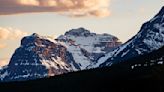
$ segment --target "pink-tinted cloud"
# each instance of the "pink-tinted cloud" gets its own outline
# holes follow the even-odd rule
[[[0,27],[0,49],[3,49],[7,47],[7,43],[5,43],[5,41],[10,40],[12,40],[21,39],[22,37],[27,35],[27,32],[22,31],[18,29],[10,28],[6,28]]]
[[[0,43],[0,49],[2,49],[6,47],[7,45],[3,43]]]
[[[110,13],[109,8],[110,0],[0,0],[0,15],[9,15],[13,14],[28,13],[33,13],[50,12],[55,12],[59,14],[71,16],[77,16],[75,17],[84,16],[89,16],[104,17],[109,16]]]
[[[0,40],[9,40],[18,39],[22,37],[27,35],[27,32],[22,31],[18,29],[10,28],[6,28],[0,27]]]
[[[7,65],[9,63],[9,59],[7,58],[3,58],[5,59],[0,59],[0,67]]]
[[[28,34],[27,33],[27,32],[22,31],[18,29],[16,29],[9,27],[11,28],[7,27],[9,28],[0,27],[0,52],[2,49],[6,49],[8,46],[7,42],[4,42],[8,40],[13,40],[20,39]],[[9,59],[7,58],[2,58],[4,59],[0,59],[0,67],[8,64],[9,63]]]

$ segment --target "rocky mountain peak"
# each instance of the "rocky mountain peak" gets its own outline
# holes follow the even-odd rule
[[[41,39],[41,36],[38,35],[40,34],[34,33],[32,35],[24,37],[21,41],[21,46],[25,46],[31,44],[31,45],[35,43],[34,42],[38,39]]]
[[[143,24],[140,31],[139,32],[135,37],[134,39],[136,40],[132,43],[136,43],[133,45],[138,45],[136,44],[141,43],[144,45],[147,45],[148,49],[153,50],[159,49],[162,45],[163,47],[164,39],[164,6],[155,17],[154,17],[149,21]]]
[[[40,37],[39,34],[35,33],[34,33],[30,36],[36,37]]]
[[[94,63],[98,63],[96,61],[98,57],[106,53],[111,51],[113,49],[121,45],[122,44],[117,37],[114,36],[106,33],[102,34],[97,34],[89,31],[89,30],[83,28],[79,28],[77,29],[73,29],[67,32],[63,35],[61,35],[55,40],[60,43],[61,42],[65,45],[70,53],[72,53],[74,59],[76,64],[77,64],[76,66],[80,67],[78,69],[77,69],[77,67],[73,69],[75,70],[80,70],[79,69],[80,68],[82,70],[88,68],[92,68],[92,66]],[[74,67],[75,66],[74,64],[70,64]]]
[[[163,6],[160,11],[157,15],[163,15],[164,15],[164,6]],[[163,16],[163,17],[164,17],[164,16]]]
[[[74,61],[72,58],[72,54],[70,54],[64,46],[57,42],[48,38],[41,36],[39,36],[39,35],[35,33],[31,35],[24,37],[21,41],[21,46],[15,50],[15,51],[9,63],[6,68],[1,71],[0,70],[0,75],[1,75],[5,74],[3,78],[0,79],[0,81],[13,81],[26,80],[40,78],[45,77],[52,76],[65,73],[72,71],[72,69],[70,65],[69,66],[69,62],[73,62]]]
[[[111,52],[110,52],[100,59],[99,62],[104,62],[105,60],[105,63],[103,63],[99,66],[110,66],[117,63],[134,57],[145,54],[149,53],[155,50],[157,50],[163,46],[164,46],[164,7],[163,7],[158,14],[149,21],[143,24],[139,32],[133,37],[128,41],[121,46]]]
[[[92,33],[90,31],[86,29],[81,27],[81,28],[74,29],[70,30],[64,34],[66,35],[79,36],[88,36]]]

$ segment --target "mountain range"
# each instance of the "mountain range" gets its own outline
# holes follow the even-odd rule
[[[151,52],[151,57],[156,56],[157,53],[154,53],[164,46],[164,8],[163,6],[159,13],[153,18],[149,21],[143,24],[139,32],[133,37],[124,44],[121,43],[118,38],[112,35],[108,34],[99,34],[93,33],[83,28],[73,29],[69,31],[55,39],[51,39],[48,37],[40,36],[35,33],[30,36],[24,37],[21,41],[21,46],[15,50],[15,52],[12,57],[9,64],[0,70],[0,77],[1,81],[20,81],[48,77],[76,71],[87,70],[93,68],[111,67],[117,65],[121,63],[121,67],[129,70],[129,65],[131,70],[134,70],[135,68],[145,69],[142,67],[152,66],[160,64],[163,64],[163,56],[154,58],[148,58]]]
[[[0,77],[1,81],[17,81],[30,80],[34,79],[47,77],[51,76],[58,75],[70,72],[83,70],[88,69],[89,69],[88,66],[95,62],[96,62],[97,58],[98,57],[104,54],[121,45],[122,44],[117,37],[113,36],[109,34],[101,34],[91,33],[90,31],[83,28],[79,28],[77,29],[73,29],[69,31],[55,39],[49,38],[51,37],[41,36],[35,33],[29,36],[22,38],[21,42],[21,46],[15,50],[15,52],[12,57],[9,64],[1,69],[0,72]]]
[[[110,92],[133,92],[131,91],[138,92],[142,91],[159,92],[163,92],[164,90],[164,86],[163,82],[164,78],[164,64],[162,63],[164,59],[164,47],[161,47],[160,49],[153,51],[150,53],[138,56],[117,64],[115,64],[110,67],[97,68],[75,72],[73,72],[61,75],[53,76],[48,78],[44,78],[33,80],[26,81],[12,82],[6,82],[0,83],[0,87],[1,91],[8,92],[12,91],[21,92],[26,92],[45,91],[43,92],[48,91],[53,90],[51,91],[66,92],[86,92],[95,91],[102,92],[106,91],[108,92],[110,89]]]

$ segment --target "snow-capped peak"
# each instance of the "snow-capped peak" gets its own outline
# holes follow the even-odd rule
[[[30,36],[36,37],[40,37],[39,34],[35,33],[34,33]]]
[[[22,80],[26,80],[39,78],[51,76],[66,73],[72,71],[74,71],[73,70],[69,63],[74,61],[72,58],[72,54],[70,54],[64,46],[54,40],[51,39],[44,36],[39,36],[39,35],[35,33],[31,35],[24,37],[21,41],[21,46],[18,48],[17,48],[10,61],[8,67],[0,71],[0,75],[6,74],[5,75],[5,77],[1,78],[0,82],[1,81],[13,81],[18,80],[16,81]]]
[[[82,28],[74,29],[73,29],[65,33],[66,36],[70,35],[75,36],[87,36],[91,35],[90,31],[81,27]]]
[[[118,38],[112,35],[104,33],[105,34],[97,34],[89,31],[89,30],[83,28],[79,28],[77,29],[73,29],[65,33],[65,35],[63,35],[59,36],[56,40],[62,44],[66,44],[65,45],[70,53],[72,53],[74,59],[78,67],[83,70],[84,68],[85,70],[88,66],[92,66],[92,63],[96,63],[97,58],[102,55],[108,52],[114,48],[115,48],[121,44],[121,43]],[[74,66],[73,64],[70,65]],[[75,70],[77,69],[75,68],[74,68]]]
[[[123,61],[127,59],[132,58],[139,55],[149,53],[162,47],[163,45],[164,47],[164,6],[159,13],[153,18],[149,21],[143,24],[140,31],[131,39],[124,44],[119,47],[111,52],[110,52],[103,57],[102,57],[97,61],[100,62],[101,62],[101,66],[110,66],[114,63],[119,63],[117,62]]]

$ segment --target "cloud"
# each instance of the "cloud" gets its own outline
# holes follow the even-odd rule
[[[9,63],[9,59],[5,58],[4,59],[0,59],[0,67],[7,65]]]
[[[0,49],[7,47],[6,46],[6,44],[2,43],[0,45]]]
[[[100,10],[96,10],[89,13],[91,14],[98,17],[106,17],[110,15],[110,11],[109,13],[107,9],[104,9]]]
[[[86,16],[104,17],[109,16],[110,13],[109,8],[110,4],[110,0],[0,0],[0,15],[9,15],[14,14],[29,13],[33,13],[50,12],[55,12],[55,13],[64,15],[77,17]]]
[[[9,28],[0,27],[0,50],[6,48],[8,44],[6,44],[8,43],[4,41],[10,40],[14,40],[19,39],[27,35],[27,32],[21,31],[21,30],[8,27]],[[7,58],[2,58],[4,59],[0,59],[0,67],[8,64],[9,63],[9,59]]]
[[[22,37],[27,35],[27,32],[22,31],[18,29],[10,28],[6,28],[0,27],[0,40],[12,40],[22,38]]]

